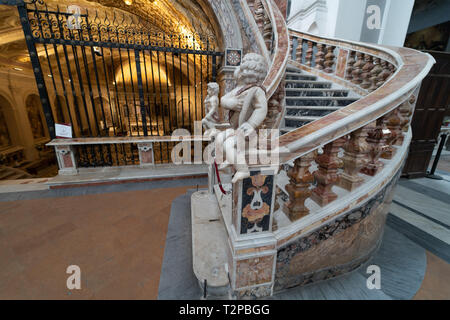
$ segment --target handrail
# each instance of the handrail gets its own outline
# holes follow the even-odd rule
[[[267,89],[267,96],[271,97],[279,87],[280,83],[283,79],[283,77],[287,64],[289,56],[289,50],[290,46],[288,29],[284,18],[274,0],[264,0],[266,4],[269,15],[273,28],[274,36],[273,40],[274,48],[274,54],[270,68],[267,76],[263,83],[263,84]]]
[[[418,87],[428,73],[435,62],[432,56],[410,49],[364,44],[325,38],[301,33],[294,31],[294,35],[301,35],[309,41],[315,40],[337,46],[342,46],[358,52],[367,52],[390,60],[397,68],[393,76],[380,87],[359,100],[346,107],[332,113],[318,120],[279,137],[278,142],[282,153],[281,158],[282,163],[298,158],[328,143],[363,127],[392,111],[408,98],[414,89]]]
[[[289,32],[284,18],[274,0],[256,0],[252,1],[252,8],[249,7],[250,1],[241,0],[241,5],[243,10],[256,37],[256,42],[262,54],[266,59],[269,64],[268,74],[262,84],[266,88],[267,96],[269,99],[274,95],[283,79],[284,72],[285,72],[289,57]],[[265,44],[263,31],[258,28],[264,28],[271,29],[272,33],[271,42],[273,46],[273,56],[270,55],[270,51]],[[264,11],[260,17],[256,12],[257,10],[254,6],[263,4]],[[271,23],[268,26],[268,20]],[[269,19],[265,22],[264,19]]]

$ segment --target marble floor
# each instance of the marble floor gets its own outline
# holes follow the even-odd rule
[[[0,194],[0,299],[157,299],[165,248],[167,242],[169,219],[173,200],[185,194],[188,190],[207,185],[205,178],[164,181],[159,181],[52,190],[37,190],[30,192]],[[448,238],[448,215],[442,214],[448,207],[450,177],[445,181],[421,180],[401,181],[395,199],[397,207],[393,207],[392,215],[415,217],[405,222],[399,218],[389,226],[395,231],[401,222],[410,224],[409,228],[399,228],[421,235],[414,240],[426,251],[426,267],[424,279],[414,299],[450,299],[450,265],[444,251]],[[82,271],[82,290],[68,292],[66,286],[66,267],[73,264],[79,265]],[[404,236],[415,239],[405,231]],[[432,223],[433,228],[422,227]]]

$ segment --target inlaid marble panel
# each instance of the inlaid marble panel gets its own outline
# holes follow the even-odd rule
[[[399,177],[401,171],[400,169],[394,179],[374,197],[365,204],[353,210],[347,214],[313,232],[290,243],[278,250],[276,266],[275,283],[275,290],[281,290],[287,288],[311,283],[335,277],[355,269],[369,258],[379,245],[383,233],[387,212],[392,201],[393,189]]]
[[[274,257],[273,255],[269,256],[266,256],[237,261],[236,278],[236,289],[272,282],[272,278]]]
[[[265,175],[257,171],[255,171],[251,173],[251,177],[243,180],[242,182],[241,203],[241,208],[240,234],[245,234],[269,231],[270,227],[271,212],[272,206],[272,201],[274,189],[274,175]]]

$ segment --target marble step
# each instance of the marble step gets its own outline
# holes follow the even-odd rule
[[[285,116],[286,121],[287,120],[291,120],[303,122],[308,121],[310,122],[315,121],[323,117],[317,116]]]
[[[286,104],[290,106],[328,106],[343,107],[358,101],[358,98],[338,97],[286,97]]]
[[[314,81],[318,78],[316,76],[310,75],[306,75],[298,73],[286,72],[285,76],[285,80],[310,80]]]
[[[335,107],[321,108],[317,109],[313,107],[303,107],[295,108],[287,107],[286,113],[286,117],[289,116],[318,117],[320,118],[325,116],[336,111],[336,110],[340,109],[339,107]]]
[[[286,96],[289,97],[347,97],[350,91],[346,90],[334,89],[318,88],[302,89],[304,88],[286,88]]]
[[[285,118],[285,126],[291,128],[299,128],[305,125],[317,120],[321,118],[322,117],[312,116],[292,116],[286,115]]]
[[[301,88],[308,89],[315,88],[326,89],[330,89],[332,85],[332,83],[331,82],[319,81],[297,80],[287,80],[286,79],[285,84],[286,89],[298,88],[301,89]]]
[[[292,66],[287,66],[286,71],[287,72],[297,73],[301,73],[304,72],[300,69]]]
[[[288,106],[290,105],[286,106],[286,109],[291,110],[289,109],[296,110],[326,110],[335,111],[340,109],[343,107],[333,106]]]

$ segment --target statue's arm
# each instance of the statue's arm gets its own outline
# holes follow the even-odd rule
[[[247,121],[247,123],[251,125],[254,129],[257,129],[264,121],[267,115],[268,111],[268,105],[265,92],[260,88],[257,88],[254,94],[253,99],[253,107],[254,111],[250,117]]]

